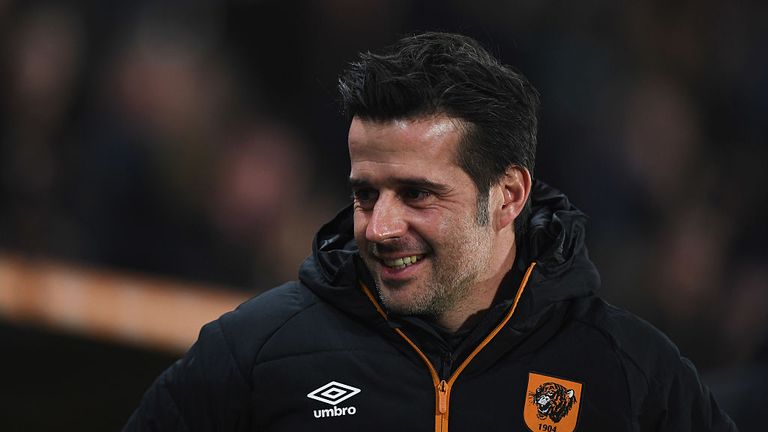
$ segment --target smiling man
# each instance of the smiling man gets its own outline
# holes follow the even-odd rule
[[[490,199],[478,200],[478,192],[471,178],[457,163],[459,146],[464,128],[462,120],[431,113],[416,118],[385,121],[353,119],[349,131],[351,170],[350,181],[353,189],[355,238],[362,258],[372,275],[382,303],[388,311],[402,315],[423,315],[452,332],[472,323],[466,320],[472,314],[489,308],[504,276],[512,267],[515,256],[513,221],[523,208],[531,187],[530,173],[521,167],[510,167],[502,180],[492,188]],[[487,214],[489,205],[497,209],[490,222]]]
[[[251,300],[203,328],[199,339],[186,355],[157,379],[128,423],[125,430],[350,431],[551,431],[736,431],[699,379],[695,369],[666,337],[645,322],[595,296],[600,279],[584,245],[585,216],[558,191],[532,178],[536,141],[538,94],[523,76],[489,55],[475,40],[455,34],[427,33],[404,38],[380,54],[365,53],[340,77],[339,91],[349,123],[350,182],[354,202],[318,231],[311,255],[299,270],[299,278]]]

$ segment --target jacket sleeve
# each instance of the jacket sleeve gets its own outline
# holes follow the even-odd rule
[[[644,417],[641,423],[645,425],[641,430],[665,432],[684,431],[737,432],[737,428],[728,415],[721,410],[707,386],[702,383],[694,366],[688,359],[678,355],[667,364],[668,369],[658,372],[655,377],[649,377],[651,381],[650,391],[644,407]]]
[[[619,308],[608,306],[605,310],[604,320],[600,322],[603,328],[607,329],[622,361],[626,376],[631,408],[632,430],[642,432],[679,432],[683,431],[712,432],[736,432],[737,428],[727,414],[721,410],[707,386],[702,382],[694,365],[682,355],[676,345],[665,335],[651,324]]]
[[[707,386],[702,382],[694,365],[680,353],[676,345],[665,335],[648,323],[635,317],[622,320],[620,336],[617,340],[625,357],[628,383],[632,394],[635,429],[642,432],[671,432],[690,431],[713,432],[736,432],[737,428],[727,414],[721,410]]]
[[[215,321],[203,327],[198,340],[184,356],[159,376],[145,394],[139,406],[129,419],[123,431],[173,431],[222,430],[233,431],[249,429],[248,412],[249,388],[243,374],[234,359],[221,325],[220,321]]]

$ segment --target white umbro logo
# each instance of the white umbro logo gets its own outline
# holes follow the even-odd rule
[[[357,410],[355,407],[348,407],[338,408],[336,405],[360,393],[360,389],[334,381],[332,381],[306,395],[309,398],[320,401],[334,406],[333,409],[314,410],[314,414],[315,418],[332,417],[347,415],[354,415]]]
[[[308,397],[328,404],[335,405],[354,396],[362,391],[357,388],[334,381],[332,381],[306,395]]]

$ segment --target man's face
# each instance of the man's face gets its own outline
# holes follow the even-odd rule
[[[442,115],[383,122],[353,119],[349,133],[351,168],[350,180],[354,197],[354,229],[361,256],[372,274],[384,305],[392,312],[405,315],[420,314],[438,316],[461,305],[476,284],[488,278],[494,233],[491,224],[477,225],[477,190],[471,179],[456,163],[456,154],[462,134],[460,121]]]

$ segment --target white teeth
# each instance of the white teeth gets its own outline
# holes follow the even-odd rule
[[[392,260],[387,260],[383,261],[386,266],[398,269],[404,268],[415,263],[423,257],[415,254],[414,256],[409,256]]]

